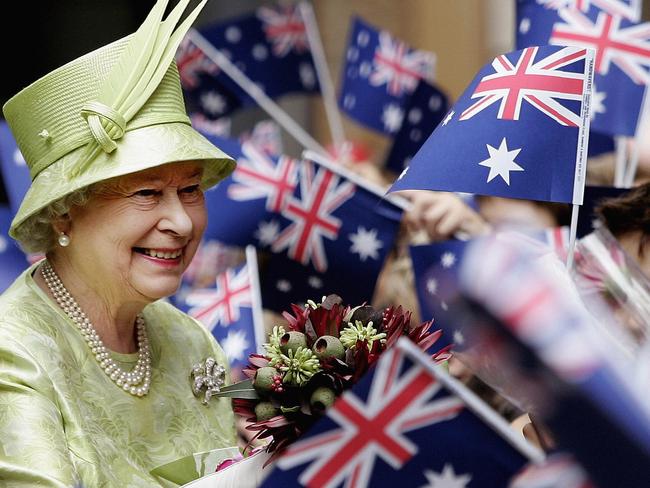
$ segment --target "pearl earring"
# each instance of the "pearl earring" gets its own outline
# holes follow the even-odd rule
[[[58,242],[61,247],[67,247],[70,243],[70,237],[63,232],[61,232],[58,238]]]

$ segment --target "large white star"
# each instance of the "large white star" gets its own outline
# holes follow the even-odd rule
[[[596,114],[602,114],[606,112],[606,107],[604,101],[607,96],[606,92],[600,92],[596,91],[595,85],[591,102],[591,111],[590,116],[592,121],[596,116]]]
[[[225,340],[221,341],[220,343],[228,359],[232,361],[236,360],[240,360],[244,358],[244,352],[250,345],[246,338],[246,333],[242,330],[230,330]]]
[[[444,253],[441,257],[440,262],[443,268],[447,269],[453,267],[456,262],[456,255],[452,252],[449,251]]]
[[[429,278],[426,283],[426,288],[429,294],[434,295],[437,293],[438,287],[438,283],[436,279],[434,278]]]
[[[272,220],[268,222],[264,221],[260,221],[254,235],[259,241],[262,246],[267,246],[273,244],[277,238],[280,230],[279,222]]]
[[[500,176],[507,185],[510,185],[510,171],[525,171],[522,167],[515,163],[514,159],[519,153],[521,149],[508,150],[506,138],[504,136],[498,149],[486,144],[490,157],[477,164],[491,168],[486,182],[493,180],[496,176]]]
[[[391,103],[384,106],[382,116],[382,120],[384,127],[388,132],[393,133],[397,132],[401,126],[404,115],[403,110],[396,104]]]
[[[377,237],[377,229],[366,230],[363,226],[359,226],[356,233],[349,234],[348,238],[352,241],[352,245],[350,248],[350,252],[359,254],[361,261],[365,261],[369,257],[373,259],[379,259],[378,250],[384,245]]]
[[[423,486],[422,488],[465,488],[471,479],[471,475],[466,474],[460,475],[456,475],[451,464],[445,464],[441,473],[437,473],[431,470],[425,470],[423,474],[427,478],[428,484]]]

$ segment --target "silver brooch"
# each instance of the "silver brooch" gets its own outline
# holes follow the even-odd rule
[[[208,405],[210,398],[216,393],[220,392],[221,388],[225,383],[225,368],[219,364],[214,358],[209,357],[202,363],[195,364],[192,369],[191,374],[192,390],[195,396],[205,395],[202,401],[203,405]]]

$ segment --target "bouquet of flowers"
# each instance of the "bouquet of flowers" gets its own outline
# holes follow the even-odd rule
[[[310,300],[303,308],[292,304],[291,311],[282,313],[287,323],[283,326],[275,326],[265,347],[266,355],[249,355],[249,366],[243,370],[249,379],[229,387],[236,413],[246,417],[247,429],[256,433],[253,439],[267,439],[266,450],[274,457],[316,422],[341,393],[351,387],[377,360],[382,352],[393,345],[400,336],[407,336],[423,350],[429,350],[440,337],[443,331],[430,332],[433,321],[425,322],[418,326],[411,326],[411,313],[400,306],[377,310],[367,305],[352,307],[343,304],[340,296],[328,295],[318,304]],[[443,363],[450,357],[449,346],[432,354],[433,361]]]

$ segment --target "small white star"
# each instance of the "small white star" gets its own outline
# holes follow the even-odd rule
[[[530,19],[526,17],[521,20],[519,27],[519,31],[521,34],[525,34],[529,31],[531,23]]]
[[[267,47],[262,44],[255,44],[252,49],[252,57],[258,61],[262,61],[268,58],[268,51]]]
[[[450,268],[455,265],[456,261],[456,255],[452,252],[448,251],[442,254],[440,262],[444,269],[446,269]]]
[[[431,278],[427,280],[426,285],[427,292],[432,295],[436,295],[438,288],[438,283],[436,279],[432,278]]]
[[[351,62],[355,62],[358,60],[359,56],[359,51],[357,47],[352,46],[348,49],[347,54],[347,60]]]
[[[369,257],[373,259],[379,259],[378,250],[384,245],[377,237],[377,229],[366,230],[363,226],[359,226],[356,233],[349,234],[349,238],[353,243],[350,248],[350,252],[359,254],[360,259],[364,262]]]
[[[390,133],[394,133],[398,131],[401,126],[404,114],[403,110],[396,104],[391,103],[384,106],[382,117],[382,121],[386,130]]]
[[[228,42],[233,43],[238,43],[242,36],[242,32],[241,31],[238,27],[234,26],[231,26],[226,29],[225,33],[225,37]]]
[[[232,361],[244,359],[244,352],[250,345],[246,338],[246,333],[242,330],[231,330],[223,341],[219,341],[226,355],[230,361]]]
[[[7,248],[7,240],[2,236],[0,236],[0,253],[3,253]]]
[[[465,342],[465,340],[464,336],[462,332],[458,330],[455,330],[453,334],[453,339],[454,343],[455,343],[462,346]]]
[[[318,289],[322,288],[323,284],[323,281],[317,276],[311,275],[313,276],[309,276],[308,280],[308,284],[313,288]]]
[[[280,230],[280,226],[278,222],[273,220],[267,222],[265,221],[260,221],[258,225],[258,229],[255,231],[254,235],[259,241],[262,246],[267,246],[273,244],[277,238]]]
[[[440,108],[442,104],[442,100],[440,96],[436,95],[434,95],[430,97],[428,104],[429,109],[433,112],[437,112]]]
[[[311,65],[307,63],[302,63],[299,67],[299,74],[301,81],[304,87],[309,88],[309,89],[315,87],[316,79],[314,71]]]
[[[606,107],[604,101],[607,96],[606,92],[597,92],[594,85],[594,90],[593,95],[591,101],[591,112],[590,114],[591,120],[595,119],[596,114],[602,114],[606,113]]]
[[[346,109],[351,110],[356,104],[356,98],[354,95],[350,94],[346,94],[344,97],[343,101],[343,105]]]
[[[411,124],[415,124],[419,123],[422,118],[422,112],[419,108],[415,107],[408,111],[408,120]]]
[[[368,62],[363,61],[359,66],[359,75],[364,78],[368,77],[372,71],[372,65]]]
[[[498,149],[486,144],[490,157],[477,164],[490,168],[490,171],[487,178],[487,182],[492,181],[496,176],[500,176],[507,185],[510,186],[510,171],[525,171],[522,167],[515,163],[514,159],[519,153],[521,149],[508,150],[506,138],[504,136]]]
[[[362,47],[368,46],[367,45],[370,39],[370,35],[369,35],[368,31],[362,30],[364,31],[360,31],[357,37],[357,44]]]
[[[16,149],[15,150],[13,156],[14,163],[18,166],[25,166],[26,162],[20,150]]]
[[[422,133],[420,129],[415,128],[411,130],[409,135],[410,139],[414,142],[418,142],[421,138],[422,137]]]
[[[452,110],[446,115],[446,116],[442,123],[442,126],[446,126],[451,120],[456,111]]]
[[[221,95],[215,91],[211,91],[202,94],[200,98],[202,107],[208,112],[213,115],[218,115],[222,113],[225,109],[227,104],[225,98]]]
[[[438,473],[432,470],[425,470],[423,474],[427,478],[428,484],[421,488],[465,488],[473,476],[466,474],[460,475],[456,475],[451,464],[446,463],[443,467],[442,472]]]
[[[411,166],[406,166],[397,179],[398,181],[402,179],[407,173],[410,167]],[[405,164],[407,164],[406,161]]]
[[[279,279],[276,284],[276,288],[280,291],[285,293],[289,292],[292,288],[291,284],[288,280],[284,279]]]

